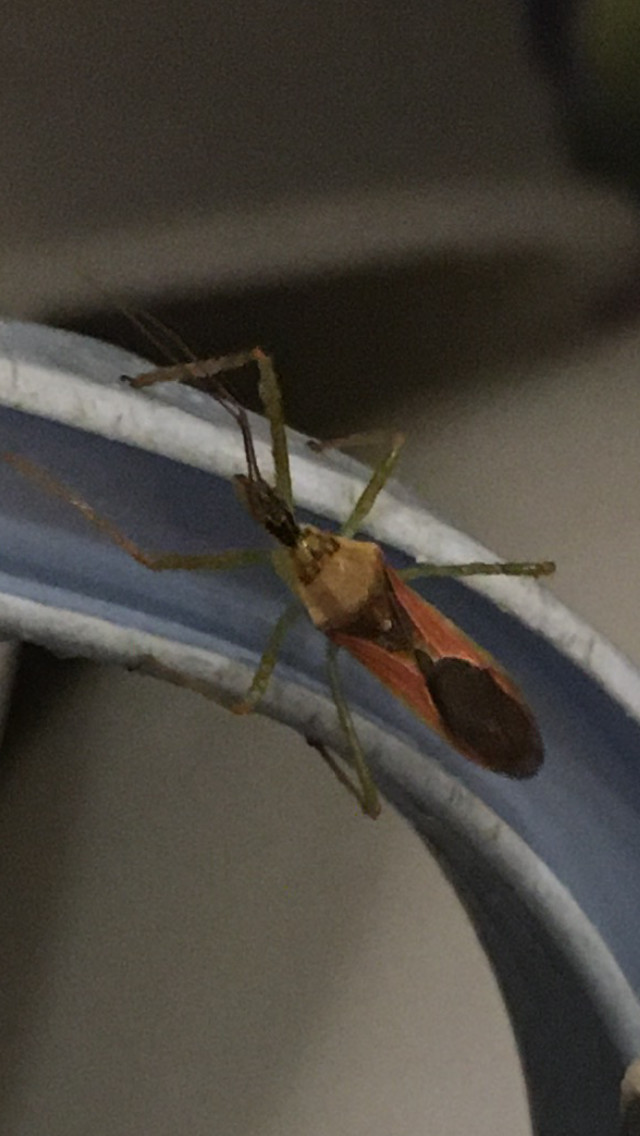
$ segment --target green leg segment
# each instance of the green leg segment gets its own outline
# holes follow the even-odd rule
[[[293,510],[293,496],[281,388],[271,358],[260,349],[254,349],[253,356],[259,369],[259,393],[270,427],[275,474],[275,487],[278,495],[292,512]]]
[[[4,461],[45,492],[64,501],[79,512],[90,525],[102,533],[129,556],[153,571],[194,570],[226,570],[256,564],[269,563],[273,557],[271,551],[258,549],[228,550],[218,553],[189,554],[179,553],[149,553],[127,537],[107,518],[103,516],[73,490],[53,477],[47,470],[17,454],[5,453],[0,456]]]
[[[357,785],[352,782],[342,770],[338,773],[335,760],[322,746],[313,743],[338,778],[358,800],[364,813],[374,818],[378,816],[380,811],[379,797],[365,758],[343,691],[337,663],[338,648],[330,641],[327,648],[327,665],[330,687],[337,711],[339,722],[349,746],[357,781]]]
[[[230,707],[236,714],[246,714],[251,712],[255,709],[267,688],[277,661],[278,654],[283,641],[287,633],[302,613],[302,608],[297,600],[287,607],[274,626],[271,632],[265,649],[263,653],[246,696],[239,702]]]
[[[390,451],[374,470],[369,481],[358,499],[350,515],[341,527],[340,533],[343,537],[350,538],[361,528],[362,524],[370,512],[376,499],[391,475],[395,466],[404,442],[404,436],[399,434],[394,437]]]
[[[447,564],[418,563],[406,569],[401,570],[397,573],[401,578],[407,581],[418,578],[431,577],[467,577],[477,575],[495,575],[529,577],[537,578],[550,575],[555,571],[555,563],[548,561],[542,562],[511,562],[495,563],[473,562],[465,564]]]

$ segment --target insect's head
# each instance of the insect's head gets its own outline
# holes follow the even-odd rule
[[[233,480],[236,489],[241,499],[256,522],[264,528],[281,544],[289,548],[295,548],[300,541],[301,531],[291,510],[272,487],[260,477],[252,477],[245,475],[236,475]]]

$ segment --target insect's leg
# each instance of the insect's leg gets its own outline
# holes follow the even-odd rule
[[[399,433],[394,435],[392,445],[388,453],[374,469],[370,479],[357,501],[350,515],[341,527],[340,534],[345,537],[350,538],[356,533],[371,510],[378,495],[384,487],[394,468],[404,443],[404,435]]]
[[[251,354],[259,369],[259,394],[270,428],[275,475],[275,486],[277,494],[290,510],[293,511],[293,498],[288,449],[281,389],[271,357],[257,347]]]
[[[311,438],[307,440],[307,447],[315,453],[322,454],[329,450],[346,448],[367,447],[374,445],[389,447],[395,446],[398,436],[398,432],[389,430],[373,430],[353,433],[346,436],[323,440]]]
[[[318,751],[338,778],[357,799],[363,812],[374,819],[380,814],[379,797],[365,758],[342,687],[337,662],[337,646],[329,641],[327,649],[327,667],[330,686],[340,724],[350,749],[356,778],[356,783],[338,766],[336,761],[321,743],[309,741]]]
[[[152,656],[145,656],[127,666],[128,670],[150,676],[196,693],[235,711],[236,706],[228,704],[212,681],[187,674],[178,668],[164,663]],[[348,775],[322,742],[307,737],[308,744],[317,751],[339,781],[358,802],[363,811],[375,819],[380,812],[376,797],[375,812],[366,802],[360,785],[352,782]]]
[[[303,612],[297,600],[287,607],[274,626],[271,632],[248,691],[244,698],[231,706],[232,711],[238,714],[250,713],[255,709],[265,692],[267,688],[277,661],[279,650],[286,635],[297,619]]]
[[[134,389],[139,389],[165,382],[177,382],[211,394],[216,398],[218,389],[221,388],[228,394],[217,376],[246,366],[254,360],[254,352],[244,351],[200,361],[191,360],[160,368],[131,377],[123,376],[126,383]]]
[[[179,553],[152,553],[144,550],[126,536],[107,518],[103,516],[73,490],[53,477],[48,471],[19,455],[4,452],[0,458],[47,493],[64,501],[81,513],[87,522],[107,537],[128,555],[146,567],[154,571],[173,570],[222,570],[271,561],[271,554],[266,550],[228,550],[218,553],[189,554]]]
[[[258,347],[250,351],[199,361],[190,362],[145,373],[127,381],[136,390],[159,382],[176,381],[212,396],[236,421],[242,434],[247,462],[249,480],[257,484],[263,482],[258,465],[247,411],[230,392],[219,376],[227,372],[241,368],[250,363],[255,363],[259,371],[259,393],[270,427],[277,494],[293,514],[293,500],[284,417],[280,388],[271,358]]]
[[[249,478],[257,483],[262,480],[258,466],[248,416],[246,410],[229,391],[219,376],[224,373],[241,368],[258,359],[254,358],[255,353],[250,351],[200,361],[196,360],[158,369],[130,378],[125,376],[125,380],[133,389],[140,389],[162,382],[177,382],[212,396],[236,421],[241,431],[246,455]]]
[[[127,380],[132,387],[138,389],[160,382],[177,381],[211,395],[234,417],[242,432],[250,479],[256,482],[262,481],[257,462],[247,412],[221,381],[220,375],[243,367],[252,362],[257,365],[259,372],[259,393],[270,427],[277,495],[293,513],[293,500],[284,415],[280,387],[272,360],[261,348],[200,361],[195,360],[179,365],[158,369]]]
[[[354,783],[339,762],[322,742],[311,737],[307,737],[306,740],[308,745],[315,749],[339,782],[357,801],[362,811],[374,819],[379,815],[379,808],[375,813],[371,813],[367,808],[363,799],[363,795],[359,784]]]
[[[446,565],[429,563],[417,563],[408,568],[398,571],[398,575],[405,580],[428,577],[467,577],[477,575],[496,575],[530,577],[537,578],[553,574],[556,566],[553,562],[547,561],[540,562],[498,562],[494,563],[474,562],[463,564],[450,564]]]

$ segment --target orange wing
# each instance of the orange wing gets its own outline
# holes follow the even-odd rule
[[[471,761],[499,773],[518,778],[532,776],[543,762],[543,745],[536,723],[518,688],[488,652],[479,647],[452,622],[410,588],[391,568],[386,567],[387,579],[395,599],[410,623],[413,633],[413,650],[393,651],[370,639],[331,631],[329,637],[359,661],[419,717]]]

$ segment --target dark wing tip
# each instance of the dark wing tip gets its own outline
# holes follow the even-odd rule
[[[426,684],[443,724],[453,743],[477,763],[498,773],[518,779],[533,777],[543,763],[544,753],[542,739],[534,718],[527,706],[503,688],[489,670],[457,657],[445,657],[435,661],[425,676]]]

